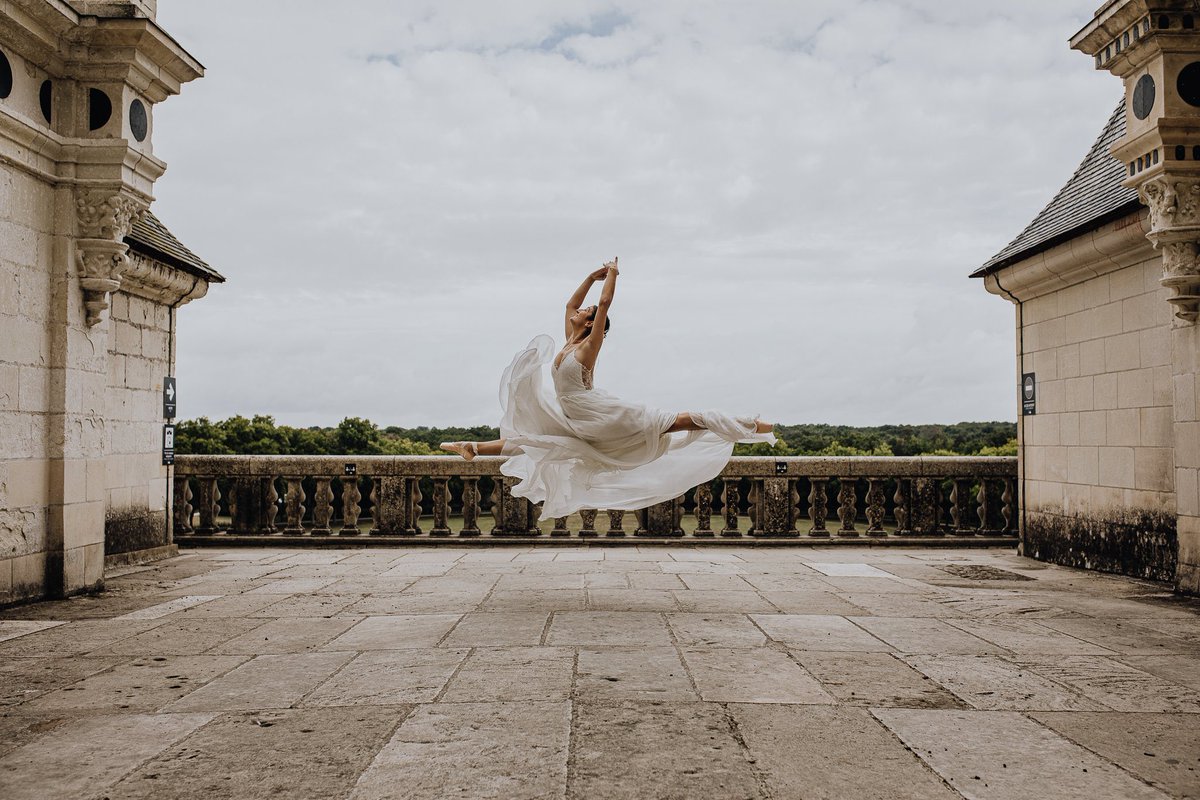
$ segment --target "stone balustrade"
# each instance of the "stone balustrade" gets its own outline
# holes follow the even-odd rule
[[[764,540],[902,540],[944,537],[1016,539],[1016,458],[989,457],[734,457],[715,481],[695,487],[676,499],[632,512],[585,510],[570,518],[539,521],[540,507],[512,494],[513,480],[499,474],[502,457],[480,457],[470,462],[449,456],[178,456],[175,466],[173,512],[176,541],[201,544],[206,538],[284,541],[295,538],[353,537],[361,540],[467,540],[479,537],[577,539],[679,539],[719,541],[746,537]]]

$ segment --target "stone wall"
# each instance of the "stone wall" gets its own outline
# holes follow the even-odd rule
[[[1177,549],[1174,461],[1174,387],[1172,373],[1172,310],[1159,283],[1162,259],[1144,237],[1144,213],[1138,213],[1047,252],[1034,263],[1023,262],[1001,270],[997,283],[1019,300],[1017,345],[1021,356],[1020,372],[1037,374],[1037,414],[1021,417],[1023,507],[1022,546],[1026,555],[1063,564],[1164,580],[1175,578]]]
[[[172,340],[173,312],[168,306],[122,292],[113,296],[107,384],[105,399],[106,439],[105,476],[106,493],[105,554],[109,556],[170,545],[170,534],[167,522],[167,468],[161,464],[160,452],[163,420],[161,414],[163,377],[172,372]]]
[[[0,260],[0,443],[0,577],[0,599],[37,595],[43,586],[46,562],[50,470],[48,444],[48,432],[53,408],[50,396],[51,381],[50,278],[53,248],[53,189],[23,173],[0,168]]]

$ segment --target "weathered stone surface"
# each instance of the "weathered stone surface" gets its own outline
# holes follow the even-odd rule
[[[1061,655],[1096,654],[1112,654],[1113,651],[1055,631],[1034,620],[994,620],[982,621],[959,619],[947,621],[951,625],[1020,655],[1056,654]]]
[[[1050,786],[1056,798],[1087,800],[1164,800],[1165,796],[1088,751],[1055,734],[1035,722],[1013,712],[893,709],[876,709],[871,711],[926,763],[966,797],[1021,800],[1044,796]]]
[[[742,614],[694,613],[674,613],[667,615],[666,619],[679,644],[688,647],[698,647],[707,646],[729,648],[761,646],[766,643],[766,638],[760,629],[751,622],[747,616]]]
[[[587,592],[588,610],[595,611],[675,611],[680,607],[671,591],[628,589],[589,589]]]
[[[1157,655],[1189,652],[1200,655],[1200,640],[1191,642],[1186,639],[1168,635],[1152,629],[1126,621],[1106,619],[1083,619],[1070,618],[1042,620],[1039,624],[1105,648],[1118,653],[1134,655]]]
[[[141,658],[126,662],[25,703],[22,709],[35,712],[56,713],[71,711],[104,711],[114,709],[137,711],[153,711],[179,699],[219,676],[228,672],[248,659],[237,656],[172,656],[159,659]]]
[[[1072,711],[1103,710],[1104,706],[1086,698],[1064,686],[1041,677],[1031,670],[997,657],[960,655],[913,655],[903,657],[906,662],[976,708],[988,710],[1068,710]]]
[[[398,705],[431,702],[436,698],[468,653],[465,649],[430,648],[424,649],[386,650],[365,652],[359,655],[305,698],[303,706],[384,705]]]
[[[568,702],[523,702],[519,703],[462,703],[419,706],[402,724],[360,778],[350,796],[351,800],[392,800],[445,797],[500,798],[560,798],[565,796],[567,773],[567,753],[571,714]]]
[[[977,654],[1004,654],[1008,651],[984,640],[953,627],[938,619],[867,617],[854,616],[850,620],[893,647],[899,653]]]
[[[450,647],[497,647],[536,646],[541,644],[541,639],[550,617],[548,612],[482,612],[465,616],[444,640],[444,645]]]
[[[465,613],[476,610],[480,604],[480,599],[475,593],[463,594],[424,594],[384,594],[367,596],[345,607],[339,614],[359,616],[389,616],[438,613]]]
[[[45,693],[70,684],[128,659],[120,656],[87,657],[61,658],[7,657],[0,661],[0,707],[16,705],[35,698]]]
[[[450,682],[442,697],[442,702],[508,702],[544,700],[566,700],[570,698],[574,672],[575,650],[568,648],[536,647],[517,647],[513,648],[475,648]]]
[[[878,798],[882,800],[951,800],[959,797],[872,717],[866,709],[839,707],[747,705],[730,705],[730,712],[757,768],[764,773],[766,782],[776,797],[799,798]],[[870,781],[863,781],[864,756],[869,759]]]
[[[551,611],[584,610],[587,606],[587,596],[583,589],[577,590],[561,590],[495,591],[479,608],[485,611]]]
[[[212,720],[215,715],[207,713],[177,714],[134,714],[93,717],[55,728],[44,736],[10,752],[0,759],[0,776],[5,776],[4,793],[6,800],[44,800],[48,797],[89,797],[120,778],[136,766]],[[22,780],[9,780],[12,775],[20,775]]]
[[[461,619],[461,614],[421,614],[417,615],[367,617],[358,621],[345,633],[325,644],[322,649],[332,651],[380,650],[435,647]]]
[[[256,612],[279,602],[279,598],[272,595],[257,595],[236,594],[223,596],[217,599],[185,609],[178,614],[178,619],[189,619],[223,617],[237,617],[254,616]]]
[[[92,652],[104,646],[165,624],[165,620],[131,621],[118,622],[110,620],[84,620],[20,636],[0,643],[0,657],[67,657]]]
[[[1173,712],[1200,713],[1200,692],[1159,678],[1108,658],[1084,656],[1050,658],[1022,658],[1019,663],[1045,677],[1066,685],[1114,710],[1134,712]]]
[[[12,639],[65,624],[63,621],[41,620],[0,620],[0,642]]]
[[[566,612],[554,614],[546,641],[547,645],[562,646],[634,646],[666,647],[672,644],[668,630],[661,614],[645,612]]]
[[[932,597],[898,593],[883,593],[877,594],[852,592],[844,594],[845,600],[874,617],[944,618],[964,616],[961,612],[951,606]],[[857,611],[839,612],[851,616],[862,612]]]
[[[966,705],[949,691],[889,653],[846,653],[797,650],[793,652],[794,658],[820,682],[823,688],[841,703],[857,706],[876,707],[938,708],[962,708]]]
[[[773,640],[797,649],[873,652],[883,652],[891,649],[887,644],[842,617],[825,615],[756,615],[750,617]]]
[[[712,612],[731,611],[751,613],[756,612],[773,612],[777,608],[755,591],[692,591],[677,591],[673,593],[681,610],[689,612]]]
[[[353,653],[337,652],[258,656],[161,710],[171,712],[209,710],[218,711],[235,711],[290,707],[353,658]]]
[[[684,648],[683,654],[702,699],[712,702],[776,703],[797,703],[822,704],[836,702],[816,680],[784,653],[767,647],[730,649],[704,648]]]
[[[1200,690],[1200,658],[1194,656],[1184,656],[1123,656],[1115,659],[1143,672],[1156,676],[1172,683]]]
[[[316,648],[353,626],[357,620],[353,618],[336,618],[310,617],[266,620],[253,630],[215,646],[207,652],[218,654],[244,654],[249,655],[305,652]]]
[[[232,800],[255,800],[266,797],[332,798],[345,796],[406,713],[408,708],[357,708],[349,709],[299,709],[223,715],[185,741],[158,755],[103,793],[111,800],[157,800],[167,795],[180,800],[210,800],[217,797]]]
[[[292,595],[250,613],[251,617],[282,618],[330,617],[342,612],[349,606],[364,599],[362,594],[312,594],[310,595]]]
[[[140,634],[114,642],[94,651],[96,655],[159,655],[163,656],[180,655],[198,655],[226,641],[262,625],[265,620],[233,618],[184,618],[177,620],[166,618],[166,622]]]
[[[696,701],[698,697],[675,647],[642,647],[637,649],[608,648],[600,650],[579,649],[576,676],[577,697],[586,701],[623,700]]]
[[[575,722],[576,738],[568,796],[575,798],[612,798],[676,800],[699,797],[751,799],[767,797],[745,755],[722,708],[710,703],[658,703],[625,701],[617,705],[578,703]]]

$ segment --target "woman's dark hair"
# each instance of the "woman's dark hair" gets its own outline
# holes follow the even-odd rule
[[[605,337],[609,331],[611,324],[611,318],[606,315],[605,325],[604,329]],[[594,322],[596,314],[598,309],[594,306],[592,310],[588,316],[588,321]]]

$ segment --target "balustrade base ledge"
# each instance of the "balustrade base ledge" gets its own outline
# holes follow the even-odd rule
[[[730,547],[730,537],[699,535],[667,537],[662,536],[602,537],[596,534],[570,536],[496,532],[485,537],[474,534],[431,537],[427,534],[385,537],[363,535],[350,537],[233,534],[177,535],[174,540],[179,547],[211,547],[386,548],[422,546],[443,547],[475,547],[535,545],[548,546],[620,547],[641,545]],[[736,546],[755,547],[843,547],[974,548],[1017,547],[1017,535],[989,535],[967,536],[900,536],[844,538],[817,538],[774,535],[773,536],[741,536]]]

